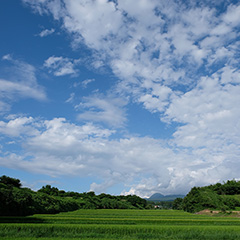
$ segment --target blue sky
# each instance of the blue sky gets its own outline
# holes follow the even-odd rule
[[[113,1],[101,0],[1,0],[0,5],[0,26],[1,30],[0,47],[0,173],[21,179],[23,185],[36,190],[47,184],[69,191],[123,194],[135,194],[145,197],[157,192],[164,194],[185,194],[194,186],[201,186],[233,179],[239,179],[240,133],[240,71],[239,67],[240,53],[240,6],[238,1],[206,0],[201,1],[117,0]]]

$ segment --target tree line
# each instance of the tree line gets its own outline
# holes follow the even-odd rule
[[[240,181],[232,180],[227,180],[229,181],[222,183],[224,184],[219,183],[203,187],[193,187],[189,193],[183,199],[179,198],[175,199],[173,203],[173,209],[177,209],[182,210],[193,213],[198,212],[205,209],[209,209],[213,210],[215,209],[223,211],[229,210],[233,210],[237,207],[240,207],[240,192]]]
[[[19,179],[12,178],[4,175],[0,177],[0,216],[23,216],[35,214],[43,214],[47,213],[52,214],[61,212],[72,211],[79,209],[143,209],[147,207],[147,201],[135,195],[119,196],[114,196],[104,193],[97,195],[93,192],[86,192],[82,193],[74,192],[66,192],[50,185],[44,186],[36,192],[28,188],[23,188]]]

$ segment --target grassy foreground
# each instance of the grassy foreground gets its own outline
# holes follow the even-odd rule
[[[224,239],[228,240],[235,239],[240,239],[240,219],[228,217],[215,217],[192,214],[180,211],[168,210],[77,210],[77,211],[52,215],[35,215],[27,217],[0,217],[0,239],[23,239],[27,240],[40,239],[105,239],[182,239],[211,239],[215,239],[219,240]]]

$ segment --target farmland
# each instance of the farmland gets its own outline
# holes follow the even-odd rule
[[[0,239],[23,239],[27,240],[40,239],[98,239],[220,239],[240,239],[240,218],[214,216],[216,217],[193,214],[175,210],[103,210],[105,209],[97,210],[83,209],[72,212],[53,214],[41,214],[25,217],[0,217]]]

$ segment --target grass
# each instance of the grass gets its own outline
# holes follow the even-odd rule
[[[74,212],[62,213],[54,215],[37,215],[26,217],[0,217],[0,239],[8,240],[19,239],[29,240],[32,239],[66,239],[139,239],[137,240],[146,239],[210,239],[223,240],[240,239],[240,220],[237,218],[214,217],[192,214],[180,211],[168,210],[79,210]]]

